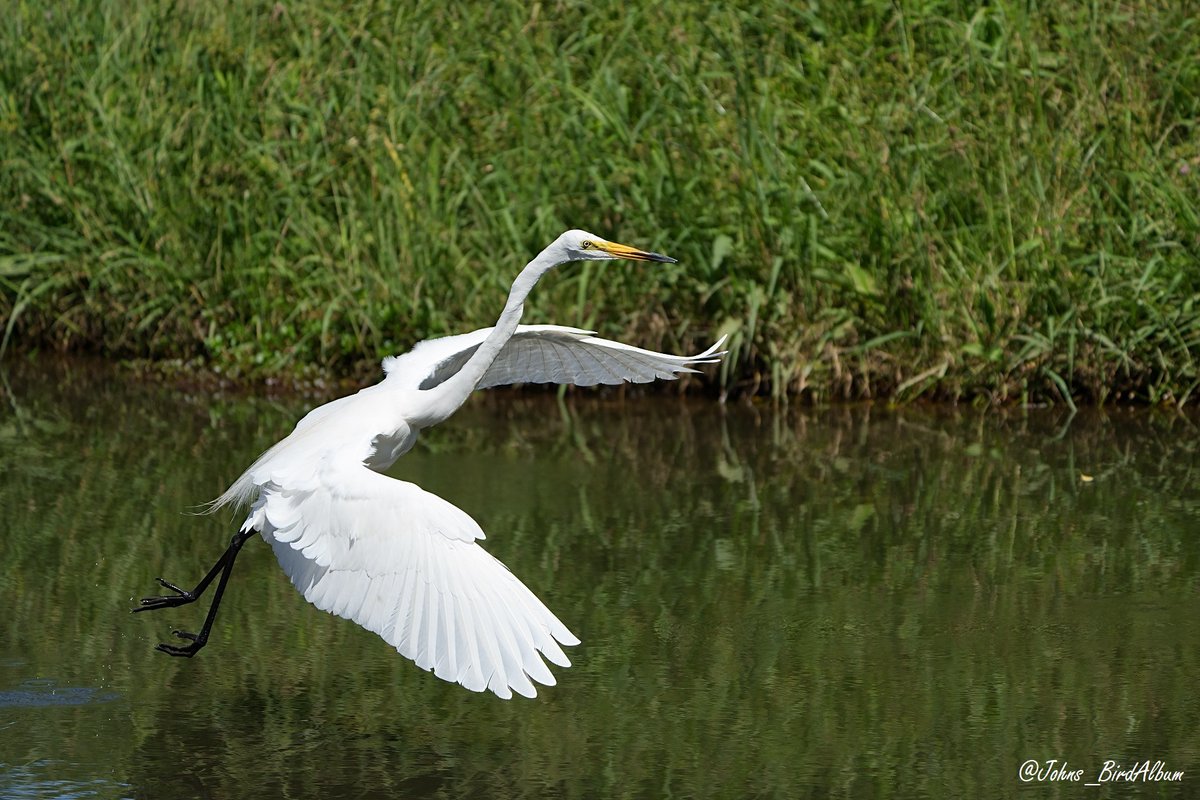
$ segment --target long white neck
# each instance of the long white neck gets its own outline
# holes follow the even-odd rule
[[[470,358],[456,374],[435,387],[422,391],[424,406],[411,421],[419,427],[426,427],[445,420],[465,402],[515,331],[523,314],[523,303],[539,280],[550,270],[568,260],[565,248],[555,241],[530,261],[513,282],[504,308],[493,329]]]

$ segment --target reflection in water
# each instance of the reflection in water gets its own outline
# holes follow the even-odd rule
[[[92,702],[60,707],[0,706],[0,789],[42,781],[105,781],[90,796],[708,796],[919,797],[1016,795],[1023,760],[1059,758],[1090,771],[1107,759],[1156,760],[1200,776],[1200,593],[1196,421],[1158,412],[1090,414],[851,408],[783,412],[663,399],[615,402],[610,395],[487,394],[427,437],[393,471],[469,511],[489,534],[485,546],[515,570],[585,642],[570,652],[575,664],[535,701],[498,701],[423,675],[373,635],[306,605],[261,545],[246,552],[208,650],[189,662],[152,652],[170,629],[199,622],[186,608],[144,620],[127,612],[158,576],[193,581],[223,547],[237,519],[189,516],[297,419],[311,403],[192,396],[79,372],[11,376],[0,424],[0,499],[6,520],[0,562],[0,693],[35,678],[96,693]],[[1121,787],[1120,796],[1186,796],[1186,785]]]
[[[44,760],[25,765],[7,765],[0,760],[0,795],[10,800],[50,800],[70,800],[88,798],[121,798],[134,797],[131,787],[103,779],[83,780],[64,780],[47,777],[53,775],[65,765],[50,760]]]
[[[94,687],[75,686],[59,687],[53,681],[32,679],[23,682],[18,688],[7,690],[0,690],[0,708],[19,706],[48,706],[83,705],[108,702],[119,698],[115,692],[101,690]]]

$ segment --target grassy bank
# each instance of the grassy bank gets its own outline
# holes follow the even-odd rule
[[[1005,4],[980,10],[958,3],[756,4],[752,7],[501,2],[470,8],[430,2],[392,8],[376,3],[209,4],[184,2],[21,3],[0,18],[0,310],[8,350],[71,348],[156,358],[197,358],[226,372],[278,374],[310,365],[349,370],[425,337],[490,324],[517,269],[563,228],[577,226],[678,257],[679,268],[571,266],[548,278],[528,304],[527,320],[582,325],[650,347],[693,350],[721,332],[733,333],[733,351],[719,378],[726,388],[844,397],[1195,401],[1200,371],[1200,29],[1194,7],[1170,2]]]

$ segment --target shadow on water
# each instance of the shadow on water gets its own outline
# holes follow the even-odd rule
[[[210,397],[149,387],[108,371],[18,368],[8,375],[0,421],[0,498],[6,525],[0,553],[0,795],[25,797],[762,796],[823,797],[1188,796],[1200,775],[1200,549],[1196,419],[1152,411],[1093,413],[847,408],[782,412],[667,399],[614,401],[611,395],[484,395],[426,438],[394,470],[469,511],[490,535],[486,542],[583,640],[569,669],[535,701],[502,702],[425,676],[371,634],[305,605],[261,545],[242,558],[210,647],[194,661],[176,661],[152,652],[173,628],[198,625],[203,609],[129,616],[134,598],[154,591],[154,576],[190,583],[216,558],[238,520],[189,515],[186,510],[214,496],[308,407],[308,401]],[[1184,782],[1083,787],[1020,782],[1022,762],[1058,758],[1093,775],[1105,761],[1159,761],[1186,774]],[[25,702],[51,688],[63,702]]]

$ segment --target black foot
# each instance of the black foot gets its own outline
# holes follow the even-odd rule
[[[198,596],[189,591],[181,588],[161,578],[156,578],[160,585],[176,593],[172,595],[149,597],[141,599],[139,608],[132,609],[134,613],[149,610],[174,607],[188,604],[196,600]]]
[[[161,643],[156,646],[156,650],[160,651],[172,656],[189,658],[193,656],[206,645],[206,637],[202,638],[196,634],[180,630],[175,630],[172,634],[179,638],[189,640],[191,643],[187,645],[177,646]]]

